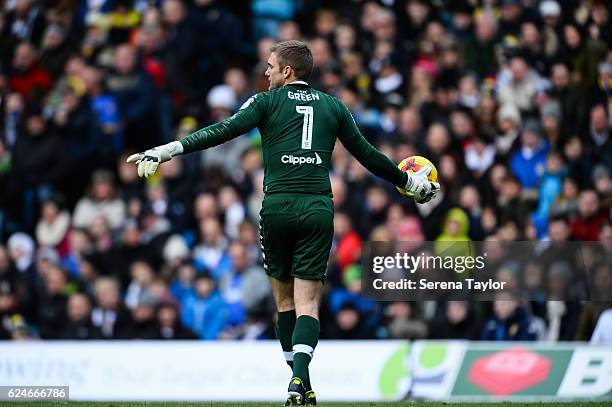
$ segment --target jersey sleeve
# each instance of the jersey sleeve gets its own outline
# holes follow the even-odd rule
[[[337,101],[340,113],[339,117],[340,123],[340,129],[339,138],[342,143],[353,156],[367,169],[375,175],[397,186],[402,187],[406,185],[407,179],[407,175],[396,166],[389,158],[374,147],[364,138],[356,124],[352,115],[348,109],[341,101]]]
[[[244,103],[240,110],[230,117],[220,122],[203,128],[191,134],[180,140],[183,147],[184,154],[213,147],[228,141],[241,135],[246,133],[256,127],[258,127],[266,116],[267,99],[265,94],[261,93],[253,96],[248,101]]]

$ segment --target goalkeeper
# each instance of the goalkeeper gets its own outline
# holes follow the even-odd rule
[[[277,331],[286,360],[292,370],[286,405],[316,405],[316,399],[311,387],[308,367],[319,338],[318,308],[333,236],[333,208],[329,172],[332,153],[337,137],[358,161],[374,174],[396,185],[419,203],[429,201],[439,189],[439,184],[429,182],[427,167],[415,174],[402,172],[395,164],[371,145],[361,134],[346,106],[336,98],[312,88],[306,82],[313,68],[313,56],[305,43],[298,41],[284,41],[271,47],[266,74],[269,81],[269,91],[257,94],[249,99],[234,115],[223,121],[201,129],[182,139],[130,156],[127,161],[138,165],[138,175],[142,177],[153,176],[160,164],[177,155],[214,147],[258,127],[261,136],[264,167],[264,198],[260,215],[260,235],[265,269],[272,287],[278,311]]]

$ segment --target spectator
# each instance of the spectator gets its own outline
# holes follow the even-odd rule
[[[472,143],[465,150],[465,162],[468,169],[472,171],[477,178],[480,178],[490,167],[494,162],[496,151],[495,147],[490,142],[486,135],[481,134],[472,139]]]
[[[368,336],[374,334],[374,328],[380,321],[382,316],[380,305],[373,300],[367,299],[362,296],[361,270],[359,266],[353,265],[344,271],[342,278],[343,285],[333,289],[329,296],[329,308],[338,323],[341,319],[346,325],[340,331],[346,331],[357,330],[362,335]],[[348,316],[350,315],[355,316],[350,312],[342,313],[343,309],[346,304],[350,305],[345,311],[352,311],[354,307],[359,317],[357,322]]]
[[[156,324],[155,309],[157,302],[153,294],[149,292],[145,292],[137,301],[136,305],[131,310],[131,319],[125,336],[129,339],[158,339],[158,334]]]
[[[424,136],[421,119],[417,110],[411,107],[406,107],[401,110],[399,115],[397,132],[402,141],[404,141],[416,144],[421,142]]]
[[[80,3],[76,15],[77,23],[82,26],[82,25],[94,23],[98,22],[103,16],[104,14],[109,13],[112,9],[114,2],[113,0],[101,0],[103,1],[92,3],[88,2],[84,2]]]
[[[198,77],[197,64],[198,49],[200,44],[195,17],[187,12],[184,4],[178,0],[163,1],[162,10],[163,18],[168,27],[168,32],[166,42],[166,49],[164,63],[166,67],[166,77],[169,87],[178,93],[175,101],[185,100],[189,102],[195,98],[198,91],[203,91],[202,87],[197,86]]]
[[[237,138],[221,145],[203,151],[201,155],[203,163],[206,168],[214,167],[221,168],[231,174],[236,168],[236,164],[239,160],[242,153],[250,144],[247,138]],[[210,110],[210,122],[212,123],[223,120],[232,115],[237,108],[237,97],[232,88],[228,85],[217,85],[210,90],[207,97],[207,104]]]
[[[143,301],[147,303],[148,306],[152,306],[151,301],[147,302],[149,297],[152,296],[151,289],[154,277],[152,268],[144,261],[140,260],[131,264],[130,269],[131,281],[126,290],[125,304],[129,309],[133,310],[139,306]]]
[[[195,293],[191,296],[187,297],[181,305],[181,320],[184,325],[195,333],[200,339],[209,340],[217,339],[227,324],[229,316],[227,307],[221,296],[217,290],[215,282],[210,275],[204,272],[200,272],[195,279],[194,286]]]
[[[544,173],[546,156],[548,151],[548,145],[546,141],[541,138],[539,125],[534,122],[528,122],[525,126],[521,134],[520,143],[520,148],[511,157],[511,168],[514,174],[520,181],[522,186],[527,189],[537,188]]]
[[[1,123],[2,123],[0,138],[2,140],[4,147],[10,149],[15,144],[23,116],[25,105],[23,96],[18,93],[14,92],[7,95]]]
[[[334,232],[336,243],[336,263],[342,273],[348,267],[357,261],[361,254],[361,240],[359,236],[353,228],[350,218],[343,212],[335,213],[334,222]]]
[[[94,326],[91,320],[91,303],[88,297],[82,293],[74,293],[68,298],[67,311],[68,321],[61,335],[62,339],[80,340],[87,339],[101,339],[101,333],[98,328]]]
[[[547,227],[547,221],[552,207],[562,189],[562,179],[565,174],[562,160],[559,154],[555,153],[549,153],[546,162],[546,169],[539,190],[539,205],[532,217],[534,223],[537,230],[537,236],[541,237],[545,234]]]
[[[227,85],[231,87],[237,99],[237,103],[236,106],[242,106],[255,92],[250,86],[248,79],[244,71],[240,68],[236,67],[233,67],[224,72],[224,81]]]
[[[562,182],[562,188],[560,194],[552,205],[550,212],[550,217],[564,216],[572,219],[576,214],[578,209],[578,193],[579,189],[575,180],[568,176],[565,176]]]
[[[224,300],[227,305],[229,314],[228,323],[232,325],[239,325],[245,322],[248,314],[263,314],[271,309],[272,292],[268,284],[266,284],[266,277],[263,268],[250,264],[247,254],[245,246],[240,243],[236,242],[229,247],[229,255],[231,259],[232,267],[231,271],[224,276],[219,285]],[[264,312],[260,311],[262,308]]]
[[[488,12],[484,12],[477,15],[475,19],[475,38],[465,44],[464,55],[466,68],[477,73],[481,79],[495,74],[495,45],[497,37],[498,25],[494,16]]]
[[[347,301],[343,303],[335,316],[334,324],[330,330],[329,335],[333,338],[347,340],[374,339],[375,334],[371,326],[369,326],[365,323],[364,318],[357,305],[350,301]]]
[[[544,138],[549,142],[551,148],[558,149],[562,144],[562,133],[560,125],[561,121],[561,115],[560,106],[558,102],[554,100],[543,102],[541,102],[540,111],[541,120],[540,121],[542,128]],[[544,98],[549,96],[542,94],[539,97]]]
[[[8,179],[7,194],[11,199],[7,206],[17,218],[31,229],[34,225],[34,219],[38,214],[39,205],[51,196],[55,186],[60,186],[68,171],[66,164],[66,155],[62,147],[62,142],[52,126],[48,124],[39,108],[31,107],[25,119],[25,128],[20,132],[13,149],[13,164],[10,178]]]
[[[596,159],[597,159],[610,168],[612,168],[612,138],[610,134],[610,125],[609,114],[603,105],[596,105],[591,109],[590,128],[590,136],[588,140],[589,151],[591,156]]]
[[[58,96],[59,102],[53,111],[53,125],[62,136],[62,144],[68,157],[66,166],[71,175],[70,183],[63,188],[71,207],[81,193],[90,175],[94,171],[95,163],[99,156],[99,151],[101,143],[100,135],[92,108],[85,98],[85,89],[80,81],[75,79],[73,82],[69,80],[60,87]],[[79,64],[74,60],[73,63]]]
[[[549,75],[550,67],[548,57],[545,53],[544,46],[539,28],[534,21],[522,21],[520,27],[520,40],[522,44],[523,51],[530,62],[537,72],[541,75]]]
[[[535,107],[533,103],[539,80],[537,73],[530,68],[525,57],[521,55],[516,55],[510,59],[509,72],[509,76],[505,83],[501,83],[498,92],[498,99],[502,105],[509,104],[515,106],[524,114],[530,113]]]
[[[195,18],[197,26],[197,31],[200,47],[196,49],[199,56],[198,65],[199,70],[196,84],[204,91],[211,87],[204,84],[210,79],[210,85],[223,81],[223,70],[233,58],[237,58],[250,51],[250,46],[243,43],[244,28],[235,16],[217,0],[195,0],[193,6],[189,11]]]
[[[571,83],[571,75],[569,67],[563,63],[559,62],[552,65],[552,69],[551,78],[552,82],[551,97],[555,99],[559,102],[561,110],[561,126],[564,137],[576,134],[585,125],[579,121],[586,116],[586,112],[581,93],[579,88]]]
[[[114,62],[114,68],[107,78],[106,87],[116,98],[121,118],[124,124],[123,133],[126,147],[141,150],[152,144],[158,143],[161,139],[158,130],[158,116],[156,115],[154,102],[155,98],[155,90],[151,78],[138,63],[136,51],[130,44],[124,44],[117,47]]]
[[[174,234],[168,238],[164,246],[163,250],[163,254],[164,262],[170,267],[176,267],[189,258],[190,252],[184,238],[178,234]]]
[[[23,41],[16,49],[12,65],[12,71],[9,79],[9,83],[13,91],[18,93],[28,100],[36,100],[42,98],[51,88],[52,82],[48,72],[43,69],[38,62],[36,54],[36,50],[32,44]]]
[[[236,190],[230,186],[224,186],[219,192],[219,203],[220,209],[224,212],[225,216],[224,222],[225,224],[225,234],[231,239],[235,239],[238,237],[239,225],[245,220],[246,214],[245,208],[240,199]]]
[[[434,246],[436,254],[444,256],[453,256],[464,255],[472,252],[472,244],[468,234],[469,232],[469,219],[466,213],[461,208],[453,208],[446,214],[442,228],[442,232],[437,238]]]
[[[260,0],[253,0],[251,3],[251,7],[253,14],[253,19],[254,37],[257,40],[263,37],[274,37],[278,30],[279,24],[283,21],[290,20],[294,15],[296,6],[293,1],[287,0],[278,1]]]
[[[610,172],[606,166],[599,165],[594,168],[593,175],[593,182],[596,190],[598,194],[606,199],[611,196],[612,190],[612,182]]]
[[[406,302],[394,302],[388,307],[389,321],[387,327],[389,338],[398,339],[422,339],[426,337],[428,330],[425,322],[416,315],[415,314],[415,304]]]
[[[134,219],[128,219],[123,225],[119,241],[115,239],[108,251],[107,255],[99,259],[104,270],[108,270],[107,274],[114,275],[119,281],[122,287],[128,287],[130,276],[130,268],[136,261],[148,258],[151,258],[151,249],[144,244],[144,239],[142,230]]]
[[[584,86],[588,86],[589,83],[595,83],[597,76],[597,62],[601,57],[603,48],[598,41],[591,41],[585,37],[584,29],[573,23],[564,24],[563,31],[565,48],[562,51],[562,56],[564,60],[571,68],[574,81]]]
[[[123,138],[119,108],[117,100],[114,95],[105,90],[102,73],[94,68],[88,68],[83,71],[81,75],[87,90],[88,95],[92,110],[95,114],[98,130],[102,138],[100,156],[109,166],[114,162],[116,157],[123,147]]]
[[[171,283],[170,288],[171,292],[181,305],[191,296],[195,295],[194,288],[194,283],[197,271],[193,264],[189,261],[185,261],[177,268],[174,281]]]
[[[80,199],[75,209],[73,220],[73,225],[78,228],[83,227],[87,228],[91,225],[96,217],[103,216],[112,228],[117,228],[122,225],[125,218],[125,206],[123,202],[115,196],[112,173],[104,171],[98,171],[92,175],[92,181],[91,196]]]
[[[179,339],[195,339],[198,337],[195,335],[180,322],[178,308],[170,303],[161,303],[157,309],[156,314],[158,330],[158,339],[176,340]]]
[[[574,240],[581,241],[595,241],[599,239],[599,234],[600,228],[606,218],[606,214],[601,211],[599,198],[594,190],[586,190],[581,192],[578,198],[578,216],[571,222],[571,235]]]
[[[435,339],[464,339],[473,340],[478,339],[480,335],[479,330],[479,322],[469,302],[465,301],[450,301],[446,303],[444,318],[438,321],[434,321],[431,334],[428,337]]]
[[[40,44],[41,39],[45,28],[45,19],[41,9],[33,0],[17,0],[14,4],[14,8],[6,14],[1,36],[13,36],[23,41],[28,41],[36,45]]]
[[[508,292],[497,294],[493,305],[494,315],[491,319],[486,322],[483,328],[481,336],[481,340],[500,341],[528,341],[536,339],[536,333],[532,322],[532,318],[527,311],[519,302],[514,295]]]
[[[561,34],[560,26],[562,19],[562,8],[556,0],[545,0],[540,3],[538,9],[539,14],[543,21],[543,30],[542,34],[545,52],[548,58],[557,54],[561,45]]]
[[[467,213],[469,220],[469,236],[472,240],[477,241],[484,239],[484,232],[482,223],[483,213],[483,208],[481,204],[481,199],[480,194],[475,186],[468,184],[461,189],[459,196],[459,206]]]
[[[65,270],[58,265],[52,265],[43,277],[44,282],[44,286],[40,294],[40,299],[38,303],[38,325],[41,338],[46,339],[58,339],[65,327],[66,323],[66,308],[69,291],[68,280]]]
[[[565,155],[568,173],[577,183],[579,187],[584,188],[592,187],[591,176],[593,168],[593,164],[588,156],[588,153],[585,151],[584,144],[579,137],[575,136],[568,140],[564,147],[564,155]]]
[[[38,244],[42,246],[52,247],[57,249],[64,256],[68,254],[70,219],[70,214],[62,205],[60,199],[48,199],[42,204],[41,217],[36,226],[36,239]]]
[[[521,124],[521,116],[520,112],[516,106],[509,104],[508,105],[504,105],[498,110],[497,117],[498,128],[502,131],[497,136],[495,142],[498,156],[505,158],[510,154],[516,144],[520,132],[519,132]]]
[[[519,34],[521,18],[523,11],[523,6],[519,0],[503,0],[501,3],[500,34],[504,36],[513,36],[517,37]]]
[[[589,342],[594,345],[608,345],[612,344],[612,337],[609,335],[612,331],[612,309],[608,309],[602,313],[597,321],[597,324]]]
[[[35,245],[33,239],[28,235],[22,232],[18,232],[8,237],[7,246],[11,260],[15,267],[17,272],[22,273],[31,277],[35,272],[35,265],[33,265]]]
[[[68,59],[70,54],[70,44],[68,43],[66,30],[61,25],[49,25],[45,31],[41,47],[41,51],[40,62],[43,69],[48,72],[51,77],[55,82],[62,74],[64,70],[64,66]]]
[[[110,339],[125,338],[127,330],[130,324],[129,319],[129,315],[120,298],[119,286],[116,280],[107,277],[97,279],[94,286],[95,300],[96,305],[92,311],[92,319],[93,325],[99,328],[104,339]]]
[[[207,218],[200,221],[200,234],[203,241],[194,248],[194,259],[204,268],[211,271],[213,278],[218,281],[230,270],[230,262],[226,251],[228,244],[227,238],[223,234],[219,221],[214,218]]]
[[[108,41],[113,44],[120,44],[126,42],[129,38],[132,31],[139,25],[141,16],[138,12],[131,7],[132,2],[119,0],[114,2],[112,9],[103,17],[105,17],[102,21],[108,31]]]

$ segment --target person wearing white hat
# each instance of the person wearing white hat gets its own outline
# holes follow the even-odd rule
[[[221,84],[213,87],[209,92],[207,96],[207,102],[208,106],[212,109],[223,109],[227,110],[232,111],[236,108],[237,100],[236,96],[233,89],[228,85]]]
[[[562,12],[561,7],[557,1],[553,0],[543,0],[539,5],[539,12],[543,19],[550,18],[557,18],[561,16]]]
[[[7,242],[7,245],[9,252],[11,258],[15,264],[16,268],[21,272],[27,272],[33,262],[35,247],[35,242],[28,234],[21,232],[16,232],[10,236]]]
[[[556,0],[545,0],[540,3],[538,10],[544,24],[542,28],[542,34],[545,54],[550,57],[558,52],[560,45],[560,32],[559,28],[561,23],[562,11],[561,7]]]
[[[502,132],[495,138],[495,144],[498,154],[504,156],[510,152],[519,134],[519,130],[521,126],[521,115],[519,110],[514,104],[505,104],[498,110],[497,115],[498,127]]]

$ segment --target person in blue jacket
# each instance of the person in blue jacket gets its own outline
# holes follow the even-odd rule
[[[504,291],[497,294],[493,306],[494,316],[485,323],[481,336],[481,340],[498,341],[529,341],[536,340],[536,330],[534,324],[533,318],[528,312],[520,303],[516,296],[510,292]]]
[[[534,121],[528,121],[525,125],[520,137],[520,144],[518,148],[512,155],[510,159],[510,165],[512,172],[519,180],[524,189],[534,189],[538,188],[545,171],[546,158],[549,150],[549,144],[541,137],[538,123]]]
[[[195,291],[193,295],[186,297],[181,304],[181,320],[183,324],[194,332],[200,338],[206,340],[212,340],[217,339],[226,326],[228,321],[228,316],[227,307],[220,294],[217,290],[213,278],[206,272],[200,272],[196,277],[194,284]]]

